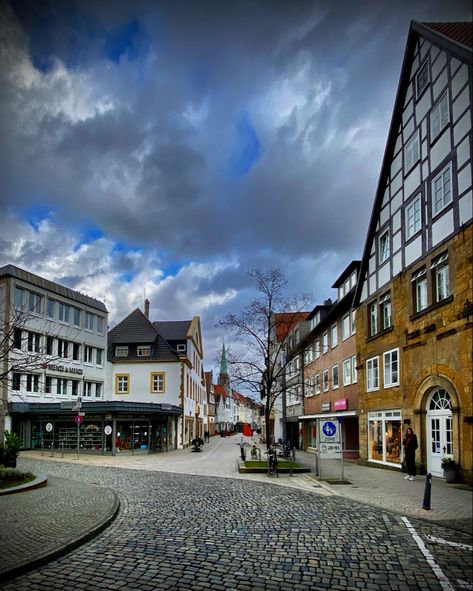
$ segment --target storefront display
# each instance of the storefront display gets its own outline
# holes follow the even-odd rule
[[[378,411],[368,413],[368,457],[370,461],[388,464],[401,467],[402,457],[402,435],[401,410],[390,410],[388,411]]]

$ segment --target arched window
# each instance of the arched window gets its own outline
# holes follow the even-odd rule
[[[430,402],[429,410],[451,410],[452,408],[451,399],[448,393],[445,389],[438,389],[433,395]]]

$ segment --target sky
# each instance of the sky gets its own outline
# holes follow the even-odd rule
[[[231,347],[231,338],[215,325],[228,312],[239,312],[255,295],[248,269],[279,267],[288,280],[288,293],[309,293],[316,304],[336,295],[330,287],[351,260],[361,258],[397,87],[410,21],[472,20],[470,1],[296,0],[53,1],[23,0],[0,4],[0,266],[10,263],[106,302],[110,328],[149,298],[152,320],[183,320],[201,316],[206,370],[218,371],[216,360],[224,339]]]

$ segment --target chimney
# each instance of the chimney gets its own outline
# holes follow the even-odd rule
[[[149,320],[150,304],[149,300],[146,298],[144,303],[145,305],[145,310],[144,314],[147,319]]]

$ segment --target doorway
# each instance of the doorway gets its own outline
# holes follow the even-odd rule
[[[452,408],[451,397],[445,389],[438,389],[433,392],[428,401],[427,406],[427,423],[426,428],[428,444],[427,455],[427,469],[433,476],[443,477],[443,473],[441,462],[443,457],[449,457],[453,458],[453,439]]]

